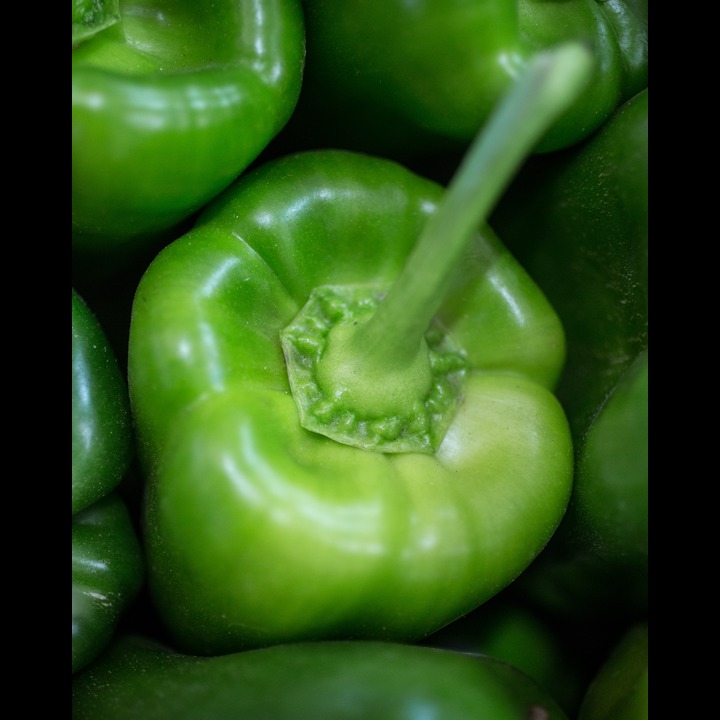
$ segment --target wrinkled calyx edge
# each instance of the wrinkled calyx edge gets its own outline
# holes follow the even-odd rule
[[[377,388],[381,408],[379,412],[357,407],[352,397],[352,389],[343,387],[342,382],[330,389],[321,379],[325,375],[322,363],[326,359],[331,335],[341,329],[357,327],[373,315],[385,293],[383,289],[367,286],[320,286],[313,290],[307,302],[295,318],[281,333],[281,344],[285,357],[290,385],[303,427],[344,444],[383,453],[435,453],[443,439],[462,397],[462,384],[467,368],[467,361],[463,352],[437,322],[433,321],[425,334],[421,352],[426,353],[429,381],[427,387],[420,391],[412,371],[389,373],[393,387]]]
[[[72,42],[73,48],[105,29],[119,22],[120,16],[118,0],[73,0],[72,9]]]

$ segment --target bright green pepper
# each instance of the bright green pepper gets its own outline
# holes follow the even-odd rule
[[[638,622],[625,631],[602,665],[586,692],[579,711],[578,720],[648,720],[649,689],[648,682],[648,622]]]
[[[117,492],[112,492],[72,517],[72,673],[76,673],[96,658],[112,639],[122,615],[139,593],[143,580],[143,555],[136,531],[124,500]]]
[[[328,143],[412,161],[419,155],[467,147],[501,95],[509,87],[535,51],[565,40],[582,39],[592,46],[598,64],[588,87],[550,130],[536,151],[551,151],[574,144],[598,128],[616,107],[647,85],[647,0],[342,0],[302,0],[306,15],[307,59],[301,98],[289,127],[291,141],[324,148]]]
[[[481,219],[540,134],[586,77],[592,60],[580,46],[541,55],[510,94],[447,190],[386,159],[332,150],[287,156],[247,174],[207,208],[191,231],[165,248],[144,273],[133,304],[129,351],[130,392],[148,490],[145,519],[149,588],[157,608],[178,646],[205,655],[278,642],[330,638],[414,639],[424,636],[485,601],[518,576],[546,544],[563,515],[571,488],[572,450],[566,419],[551,391],[565,359],[562,327],[546,299]]]
[[[129,468],[134,454],[134,443],[127,386],[116,356],[97,317],[77,292],[73,288],[72,295],[72,510],[73,514],[87,507],[117,487]]]
[[[259,154],[290,118],[299,94],[304,58],[304,26],[299,0],[222,0],[211,4],[162,0],[120,0],[119,21],[96,33],[72,49],[72,195],[73,251],[78,266],[86,271],[110,268],[149,245],[156,253],[160,236],[166,240],[176,228],[236,178]]]
[[[510,665],[485,657],[432,648],[377,642],[343,642],[297,643],[207,658],[183,655],[139,636],[123,637],[97,662],[74,679],[72,708],[74,720],[168,720],[225,720],[229,718],[251,718],[255,720],[294,720],[299,717],[310,717],[314,720],[339,720],[355,718],[381,718],[385,720],[420,720],[427,717],[448,720],[568,720],[555,701],[528,677]]]
[[[647,612],[648,534],[648,95],[647,88],[623,105],[595,135],[576,147],[548,156],[531,158],[491,216],[493,225],[545,292],[561,318],[567,335],[568,359],[557,389],[573,431],[576,460],[575,489],[565,519],[550,546],[521,580],[532,595],[566,615],[642,615]]]

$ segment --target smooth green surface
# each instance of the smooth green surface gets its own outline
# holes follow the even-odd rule
[[[356,720],[367,718],[382,720],[469,720],[568,720],[554,700],[528,677],[511,666],[483,657],[429,648],[387,643],[363,642],[298,643],[208,658],[184,656],[137,637],[122,638],[103,658],[74,680],[72,708],[74,720],[168,720],[243,720],[295,720],[301,716],[319,720]]]
[[[461,405],[437,453],[389,455],[349,447],[301,428],[289,384],[278,333],[295,317],[314,287],[330,284],[389,284],[397,277],[422,228],[442,197],[442,188],[386,160],[337,150],[289,156],[246,175],[207,209],[194,229],[162,251],[145,273],[135,298],[130,334],[129,377],[141,462],[149,483],[145,518],[150,590],[160,614],[179,646],[201,653],[227,652],[287,640],[338,638],[413,639],[424,636],[488,599],[520,574],[547,543],[565,511],[572,480],[572,450],[567,421],[551,390],[560,373],[564,356],[563,332],[557,317],[538,288],[487,227],[472,240],[437,317],[465,352],[469,367]]]
[[[73,288],[72,298],[72,513],[77,512],[93,503],[118,485],[127,471],[134,453],[134,449],[127,384],[108,339],[96,316]]]
[[[90,267],[85,272],[95,272],[149,246],[157,251],[159,241],[236,178],[260,153],[290,117],[299,94],[304,58],[304,26],[299,0],[226,0],[210,3],[121,0],[119,23],[74,48],[72,59],[72,207],[74,255]]]
[[[122,614],[139,592],[143,578],[143,563],[141,547],[125,503],[117,493],[112,492],[72,517],[72,670],[73,674],[85,667],[99,655],[112,639]]]
[[[567,40],[581,40],[591,46],[597,65],[588,88],[549,131],[538,149],[546,152],[574,144],[595,131],[616,107],[647,85],[647,2],[578,0],[394,0],[303,0],[307,32],[307,57],[305,77],[297,113],[291,122],[293,141],[307,142],[313,147],[329,143],[404,159],[468,145],[498,100],[537,51]]]
[[[576,461],[575,490],[565,518],[550,547],[521,580],[545,605],[573,615],[633,615],[647,612],[648,523],[648,90],[644,90],[621,107],[601,130],[583,144],[550,157],[533,157],[501,202],[490,221],[550,299],[563,322],[567,337],[568,357],[557,390],[573,432]]]

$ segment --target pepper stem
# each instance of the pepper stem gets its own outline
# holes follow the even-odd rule
[[[438,209],[428,220],[405,266],[370,320],[358,329],[353,341],[355,351],[370,365],[404,362],[418,351],[419,343],[447,292],[454,270],[471,238],[491,212],[520,166],[555,120],[573,101],[588,81],[593,61],[589,49],[577,43],[568,43],[536,55],[525,72],[512,87],[473,142],[450,183]]]
[[[460,398],[465,365],[463,352],[432,324],[466,248],[503,193],[516,172],[560,114],[577,98],[592,72],[593,56],[583,44],[569,43],[537,54],[503,99],[471,145],[436,210],[428,220],[407,263],[384,297],[369,294],[367,288],[324,286],[316,289],[295,320],[280,334],[290,382],[303,427],[347,444],[384,452],[434,452],[444,436]]]

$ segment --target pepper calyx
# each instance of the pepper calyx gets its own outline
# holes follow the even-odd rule
[[[73,0],[72,7],[72,44],[74,48],[86,40],[120,21],[118,0]]]
[[[376,362],[362,362],[373,353],[355,353],[355,346],[362,327],[374,314],[385,293],[381,288],[365,286],[328,286],[316,287],[295,319],[281,332],[281,343],[285,356],[289,381],[303,427],[344,444],[383,453],[434,453],[441,443],[462,398],[462,382],[468,366],[464,354],[436,320],[431,324],[412,355],[398,352],[397,362],[388,363],[383,357]]]

